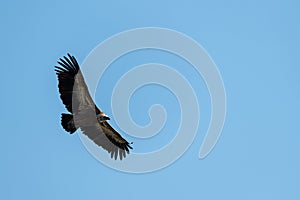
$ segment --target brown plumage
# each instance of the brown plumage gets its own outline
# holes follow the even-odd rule
[[[126,153],[129,154],[129,149],[133,149],[130,145],[117,131],[113,129],[107,121],[109,118],[96,106],[89,93],[82,74],[80,70],[79,65],[74,56],[68,55],[68,57],[59,58],[58,64],[61,66],[55,66],[55,70],[58,78],[58,86],[61,100],[71,114],[62,114],[61,119],[61,123],[64,129],[72,135],[78,128],[96,144],[107,150],[111,154],[111,158],[117,159],[119,154],[120,159],[126,157]]]

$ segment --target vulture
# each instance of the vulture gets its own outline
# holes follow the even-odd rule
[[[97,107],[90,95],[82,74],[78,63],[74,56],[73,56],[68,53],[66,57],[60,58],[58,62],[59,66],[55,66],[55,70],[58,80],[58,87],[61,99],[66,108],[71,113],[67,114],[61,114],[61,124],[64,130],[72,134],[78,129],[96,144],[108,152],[112,158],[116,160],[119,156],[120,160],[126,157],[126,154],[129,154],[129,149],[132,149],[129,142],[126,141],[108,122],[110,119],[101,109]]]

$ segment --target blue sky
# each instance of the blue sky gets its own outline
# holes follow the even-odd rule
[[[8,1],[0,3],[1,45],[2,76],[0,83],[2,93],[1,108],[0,176],[1,199],[160,199],[166,198],[179,199],[299,199],[300,174],[299,115],[300,111],[299,56],[300,35],[299,18],[299,1],[190,1],[180,2],[155,0],[150,2],[132,1],[110,3],[98,1]],[[165,169],[146,174],[129,174],[116,171],[104,166],[90,155],[85,149],[77,135],[70,136],[60,127],[60,112],[66,112],[58,96],[56,77],[53,68],[58,58],[70,52],[76,56],[80,64],[92,49],[102,41],[113,35],[125,30],[147,26],[163,27],[179,31],[193,38],[205,48],[217,65],[222,75],[227,95],[227,118],[220,140],[209,156],[203,160],[198,160],[198,151],[209,123],[210,113],[209,95],[200,76],[195,78],[192,70],[183,72],[191,82],[195,81],[197,95],[201,100],[201,120],[198,133],[192,145],[180,159]],[[125,65],[127,69],[146,62],[158,62],[165,63],[180,69],[177,65],[185,63],[171,55],[155,51],[142,51],[118,60],[104,79],[109,81],[116,80],[120,72],[118,66]],[[163,104],[172,101],[176,102],[173,95],[156,86],[142,89],[149,93],[162,92],[159,98],[149,97],[145,103],[142,91],[138,91],[134,96],[130,105],[133,118],[140,124],[148,123],[146,112],[149,105],[159,102]],[[167,134],[147,141],[141,140],[134,141],[135,151],[146,151],[155,149],[173,137]],[[110,99],[111,86],[104,88],[98,87],[108,97],[102,100],[97,95],[96,102],[111,116]],[[171,111],[164,131],[170,134],[177,128],[178,117],[172,113],[173,107],[168,105],[166,109]]]

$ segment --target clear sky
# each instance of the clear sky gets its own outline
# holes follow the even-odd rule
[[[0,199],[145,199],[263,199],[300,199],[300,135],[299,120],[300,106],[299,61],[300,29],[299,25],[300,13],[300,4],[297,0],[277,1],[181,1],[122,1],[111,3],[103,1],[12,1],[0,2],[1,44],[0,48],[2,76],[0,80],[1,95],[0,186]],[[213,151],[203,160],[198,160],[198,152],[210,119],[210,104],[209,95],[201,76],[195,76],[192,69],[181,72],[195,86],[195,90],[200,101],[201,118],[197,135],[192,145],[179,160],[162,170],[145,174],[132,174],[120,172],[106,167],[88,153],[77,135],[69,136],[60,126],[60,113],[66,111],[59,98],[54,67],[58,58],[71,51],[81,64],[91,50],[102,41],[115,34],[129,29],[152,26],[174,29],[191,37],[203,46],[214,60],[222,75],[227,95],[227,118],[221,137]],[[154,150],[167,143],[174,135],[180,119],[176,113],[178,109],[174,96],[168,90],[151,84],[134,93],[130,103],[131,114],[136,123],[143,125],[148,123],[147,109],[154,103],[165,104],[169,119],[161,134],[147,140],[135,139],[122,133],[125,137],[134,142],[134,152],[145,152]],[[96,97],[97,104],[111,116],[110,96],[113,84],[123,72],[143,63],[154,62],[167,64],[178,70],[185,63],[175,56],[162,52],[149,50],[126,55],[115,62],[103,79],[107,86],[100,83]],[[116,128],[116,123],[112,119],[111,124]]]

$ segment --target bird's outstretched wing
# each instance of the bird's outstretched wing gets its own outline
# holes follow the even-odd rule
[[[74,56],[68,55],[68,57],[65,56],[58,61],[59,66],[55,66],[55,70],[58,77],[58,86],[61,100],[71,114],[62,114],[62,125],[65,130],[71,133],[75,132],[77,128],[80,128],[84,134],[88,136],[97,145],[102,147],[110,153],[112,158],[118,159],[117,158],[119,154],[120,159],[126,157],[126,153],[129,153],[129,149],[132,149],[129,143],[115,130],[111,127],[107,121],[100,121],[97,118],[102,112],[95,104],[90,95],[82,74],[79,65]]]

